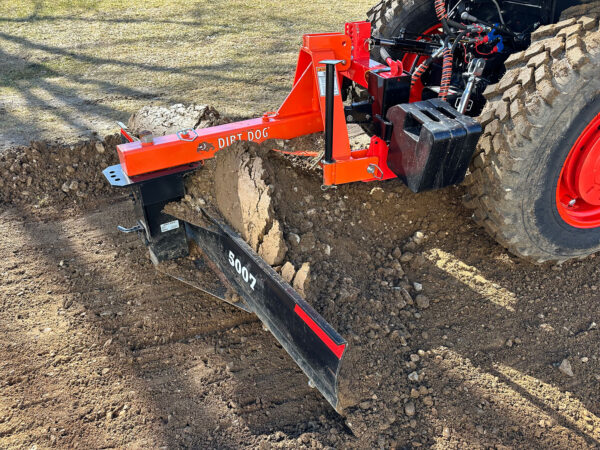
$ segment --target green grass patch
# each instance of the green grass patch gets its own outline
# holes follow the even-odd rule
[[[196,103],[209,103],[232,117],[250,117],[278,107],[290,89],[302,34],[342,30],[346,21],[365,19],[367,11],[376,0],[344,0],[333,3],[325,0],[283,2],[272,0],[244,1],[240,0],[184,1],[153,0],[142,2],[127,2],[108,0],[4,0],[0,5],[0,94],[16,96],[15,107],[9,114],[20,115],[19,123],[36,117],[35,108],[40,99],[34,90],[37,85],[43,87],[47,104],[40,105],[42,109],[57,111],[56,123],[67,122],[74,111],[62,111],[62,104],[100,104],[102,108],[81,113],[94,115],[93,125],[126,119],[129,114],[145,104]]]

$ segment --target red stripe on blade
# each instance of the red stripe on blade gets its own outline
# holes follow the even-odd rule
[[[345,350],[345,344],[336,344],[308,315],[305,311],[296,304],[294,310],[298,316],[300,316],[303,320],[309,327],[327,346],[336,356],[340,360]]]

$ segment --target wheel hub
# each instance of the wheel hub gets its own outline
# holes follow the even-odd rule
[[[600,227],[600,114],[598,114],[585,129],[575,143],[565,161],[558,183],[556,200],[559,213],[565,222],[577,228],[593,228]]]
[[[578,191],[582,198],[588,203],[592,205],[600,205],[600,139],[598,139],[592,146],[582,159],[577,176],[578,180]]]

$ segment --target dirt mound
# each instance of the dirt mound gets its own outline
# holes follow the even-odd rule
[[[119,135],[112,135],[100,140],[86,140],[72,145],[44,142],[32,142],[30,146],[10,149],[0,154],[0,203],[17,204],[25,204],[35,207],[52,204],[79,204],[115,193],[101,173],[104,168],[117,163],[116,147],[121,141]]]
[[[121,143],[121,135],[111,135],[101,139],[84,140],[71,145],[55,142],[36,141],[25,147],[15,147],[0,153],[0,203],[27,205],[35,208],[46,205],[87,204],[92,200],[114,195],[117,191],[108,184],[101,172],[108,166],[118,163],[116,146]],[[144,129],[152,130],[155,135],[163,135],[187,128],[206,127],[229,122],[213,108],[205,105],[192,105],[185,107],[181,103],[168,108],[158,107],[145,107],[131,117],[128,125],[134,134]]]
[[[144,107],[130,117],[128,123],[128,127],[134,134],[138,134],[144,130],[150,130],[156,135],[161,135],[172,134],[183,129],[196,128],[204,128],[229,122],[222,118],[216,109],[207,105],[197,105],[193,104],[186,107],[182,104],[176,104],[169,107],[149,106]]]
[[[402,397],[397,394],[407,389],[407,377],[417,366],[408,357],[411,352],[408,343],[413,316],[430,301],[423,295],[413,298],[417,293],[405,274],[402,261],[408,263],[412,258],[412,252],[425,240],[421,232],[412,237],[412,227],[405,227],[395,218],[384,188],[364,184],[349,185],[322,192],[320,172],[311,169],[297,158],[272,152],[273,142],[262,144],[239,142],[221,152],[201,170],[190,176],[187,181],[187,195],[175,212],[180,216],[184,208],[190,218],[200,206],[217,205],[221,214],[267,262],[275,267],[349,342],[340,380],[341,399],[352,429],[359,434],[401,423]],[[372,417],[362,414],[361,406],[376,404],[383,416]],[[386,358],[389,354],[406,355],[408,362],[401,358]],[[418,386],[421,377],[413,375]],[[297,147],[292,141],[287,147]],[[385,357],[387,364],[380,364]]]

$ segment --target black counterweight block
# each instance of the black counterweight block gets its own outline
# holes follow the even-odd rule
[[[393,131],[390,143],[387,163],[389,168],[415,193],[444,187],[462,182],[464,178],[482,131],[481,125],[474,119],[459,113],[447,103],[438,99],[406,104],[401,104],[391,107],[387,114],[387,120],[393,124]]]

